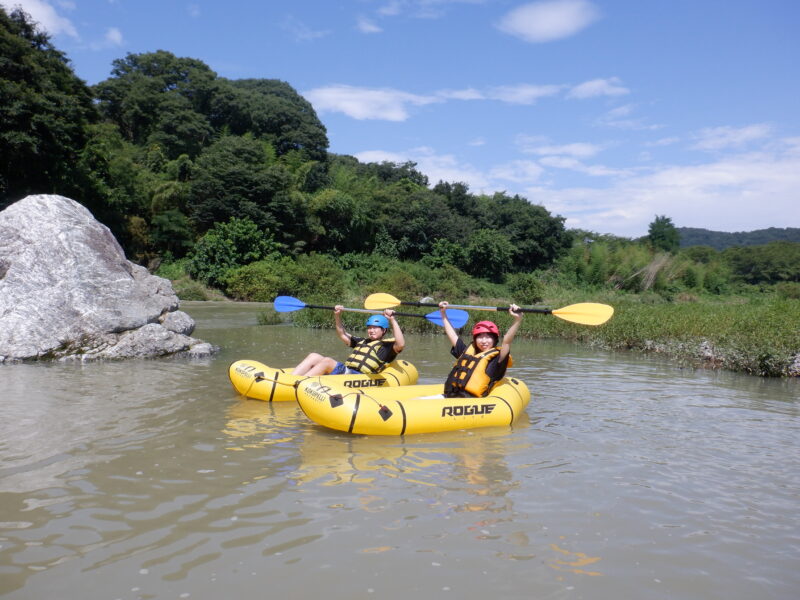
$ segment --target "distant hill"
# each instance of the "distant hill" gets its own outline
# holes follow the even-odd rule
[[[698,228],[678,227],[677,230],[680,236],[680,247],[702,245],[709,246],[720,251],[733,246],[746,246],[761,245],[776,241],[800,242],[800,228],[771,228],[756,230],[748,232],[721,232]]]

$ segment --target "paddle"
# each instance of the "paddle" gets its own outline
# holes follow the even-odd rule
[[[575,323],[594,326],[603,324],[610,319],[614,311],[613,307],[604,304],[594,303],[577,303],[559,309],[539,308],[520,308],[521,312],[528,313],[551,314],[563,320]],[[365,308],[375,310],[380,310],[400,305],[405,305],[421,307],[431,307],[439,304],[418,302],[403,302],[387,293],[375,293],[367,297],[364,304]],[[489,306],[455,305],[450,304],[448,310],[453,307],[461,309],[496,311],[507,311],[509,306]]]
[[[333,310],[332,306],[313,305],[307,304],[296,298],[289,296],[277,296],[273,303],[274,309],[278,312],[291,312],[306,308],[324,309]],[[447,316],[454,328],[460,328],[466,323],[469,317],[468,313],[462,310],[448,309]],[[424,318],[439,326],[443,326],[441,315],[437,310],[426,315],[410,313],[395,312],[396,316],[417,317]],[[343,310],[349,312],[357,312],[374,314],[380,313],[385,309],[370,309],[344,308]]]

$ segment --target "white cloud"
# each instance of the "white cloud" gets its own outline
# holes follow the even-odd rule
[[[599,12],[592,3],[586,0],[550,0],[522,5],[514,9],[504,16],[497,25],[500,30],[529,42],[540,43],[553,41],[574,35],[595,21],[599,16]]]
[[[445,99],[468,100],[481,100],[486,99],[485,93],[473,88],[468,88],[460,90],[444,90],[437,92],[437,96]]]
[[[624,95],[630,93],[628,89],[619,85],[620,81],[616,76],[608,79],[596,79],[582,83],[572,88],[567,95],[568,98],[576,98],[581,99],[599,96],[613,96]]]
[[[194,18],[198,18],[201,14],[201,9],[199,5],[195,3],[187,5],[187,10],[190,16]]]
[[[382,6],[378,9],[378,14],[385,16],[396,16],[401,14],[402,4],[399,0],[392,0],[387,2]]]
[[[737,128],[727,126],[703,129],[693,137],[697,140],[693,147],[702,150],[719,150],[729,148],[740,148],[753,141],[764,139],[771,133],[771,127],[766,124],[756,124],[745,127]]]
[[[516,183],[529,184],[538,180],[545,170],[534,161],[516,160],[505,164],[493,167],[490,171],[490,175],[493,180],[497,180],[510,181]]]
[[[501,86],[482,91],[471,88],[459,90],[442,90],[429,95],[419,95],[389,88],[374,89],[339,84],[312,89],[302,93],[319,112],[339,112],[356,119],[370,119],[396,121],[406,121],[410,116],[410,107],[443,102],[450,100],[494,100],[514,104],[532,105],[539,98],[557,94],[562,86],[524,84],[512,86]]]
[[[645,145],[649,147],[662,147],[672,145],[677,143],[681,141],[680,137],[674,136],[662,138],[651,142],[646,142]]]
[[[65,35],[78,39],[79,37],[77,30],[69,19],[59,14],[51,4],[43,0],[2,0],[0,2],[8,12],[19,6],[27,13],[39,24],[42,29],[52,36]],[[74,8],[74,5],[67,5],[61,8],[69,9]]]
[[[559,189],[531,187],[523,192],[529,200],[543,203],[551,212],[567,217],[567,226],[632,237],[645,235],[649,224],[658,213],[669,216],[678,227],[700,227],[722,231],[747,231],[775,226],[799,226],[796,190],[800,188],[800,155],[789,139],[776,151],[733,155],[707,164],[688,166],[670,166],[646,174],[621,178],[607,188],[565,188]]]
[[[120,30],[116,27],[112,27],[107,30],[105,37],[106,42],[110,45],[117,46],[121,46],[124,42],[122,34]]]
[[[315,30],[310,27],[295,17],[290,15],[284,20],[282,25],[283,29],[292,34],[296,41],[309,41],[323,37],[324,37],[330,34],[330,30]]]
[[[602,145],[580,142],[558,145],[548,144],[546,138],[535,136],[518,136],[517,143],[523,153],[542,155],[564,155],[582,158],[587,158],[595,155],[603,149]]]
[[[404,121],[409,118],[409,106],[419,106],[442,101],[434,96],[421,96],[388,88],[378,89],[362,88],[344,85],[333,85],[309,90],[303,94],[318,112],[339,112],[358,120],[375,119],[393,121]]]
[[[485,93],[488,98],[514,104],[532,104],[539,98],[556,95],[562,88],[562,86],[556,85],[543,85],[521,84],[510,86],[500,86],[492,88]]]
[[[597,119],[596,124],[601,126],[612,127],[619,129],[634,130],[652,130],[661,129],[661,125],[647,123],[645,119],[641,118],[635,118],[630,116],[634,111],[634,106],[630,104],[622,106],[616,107]]]
[[[357,18],[356,28],[361,32],[366,34],[379,33],[383,31],[381,27],[380,27],[371,20],[365,17],[361,16]]]
[[[573,157],[569,156],[544,156],[539,162],[543,165],[556,168],[570,170],[593,176],[618,176],[624,174],[625,171],[611,168],[600,165],[587,165]]]

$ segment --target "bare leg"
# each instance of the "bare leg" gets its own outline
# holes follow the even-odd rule
[[[324,357],[305,373],[305,374],[309,376],[318,375],[322,375],[327,374],[332,372],[336,366],[337,362],[335,359],[328,357]]]
[[[293,369],[292,374],[299,375],[314,375],[330,373],[335,367],[337,362],[331,358],[315,353],[311,353]]]

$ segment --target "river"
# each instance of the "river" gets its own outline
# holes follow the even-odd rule
[[[325,598],[329,600],[433,598],[640,599],[795,599],[800,588],[800,381],[768,380],[730,373],[687,369],[654,357],[599,351],[563,342],[516,340],[513,374],[528,383],[532,401],[516,426],[393,438],[350,436],[324,429],[308,421],[294,403],[267,403],[239,398],[227,379],[227,366],[236,359],[253,358],[274,366],[294,365],[311,349],[343,358],[347,351],[332,331],[256,325],[259,304],[187,303],[182,307],[198,321],[195,336],[222,347],[213,359],[173,359],[77,364],[0,365],[0,598],[19,599]],[[403,357],[417,365],[423,384],[441,381],[451,365],[445,336],[409,335]]]

